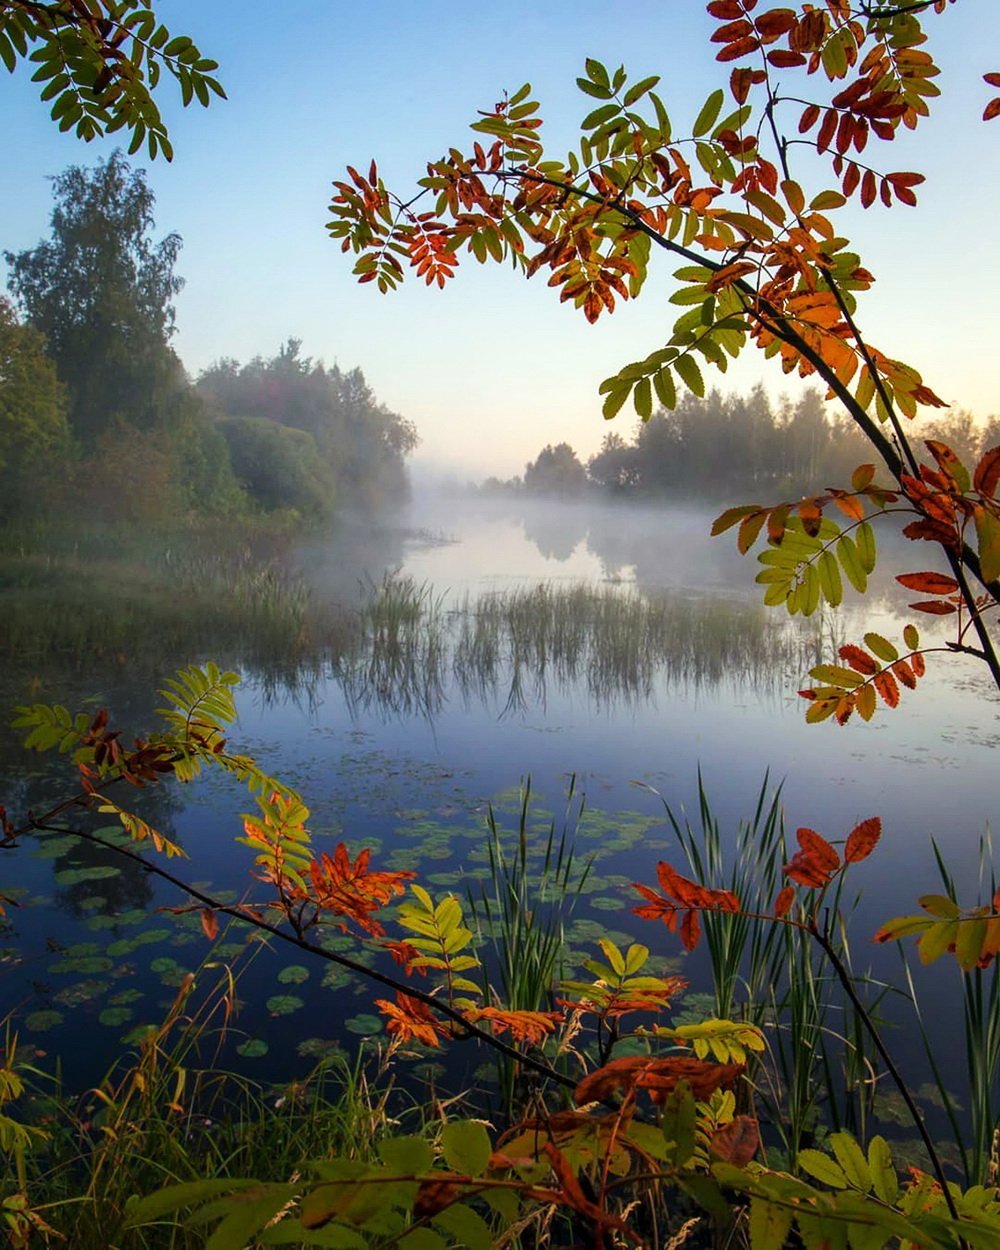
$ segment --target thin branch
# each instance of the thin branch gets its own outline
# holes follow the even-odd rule
[[[379,971],[286,931],[247,910],[247,906],[226,905],[128,848],[115,845],[90,832],[51,824],[45,818],[30,821],[29,829],[75,836],[136,862],[146,871],[157,876],[212,910],[250,925],[317,957],[333,962],[364,978],[376,981],[395,991],[421,1002],[461,1027],[464,1033],[492,1047],[519,1063],[569,1089],[574,1089],[577,1082],[544,1062],[518,1050],[491,1033],[470,1022],[458,1011],[430,994]]]

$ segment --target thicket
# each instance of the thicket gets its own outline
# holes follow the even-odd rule
[[[0,303],[0,479],[3,519],[58,515],[73,526],[123,523],[164,530],[197,516],[222,518],[274,512],[305,521],[328,520],[339,506],[375,512],[406,497],[405,458],[418,442],[412,425],[377,402],[359,369],[345,373],[302,358],[293,339],[271,360],[256,359],[242,368],[232,361],[217,363],[192,386],[171,344],[175,328],[174,300],[184,282],[174,271],[182,242],[175,233],[155,242],[154,198],[142,170],[133,170],[120,150],[91,170],[74,166],[55,178],[50,236],[31,249],[5,254],[15,304]]]

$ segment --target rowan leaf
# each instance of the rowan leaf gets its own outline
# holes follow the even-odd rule
[[[871,817],[859,823],[848,836],[844,851],[844,863],[857,863],[868,857],[875,848],[881,836],[882,830],[882,825],[880,817]]]

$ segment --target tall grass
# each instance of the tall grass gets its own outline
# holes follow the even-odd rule
[[[871,1045],[860,1018],[812,938],[798,927],[781,925],[770,919],[776,895],[786,882],[781,869],[788,856],[779,786],[772,787],[766,773],[750,820],[739,821],[734,836],[724,834],[699,771],[697,824],[677,814],[664,799],[665,811],[694,879],[704,886],[729,890],[741,900],[741,912],[706,912],[702,919],[711,971],[715,1013],[719,1018],[748,1020],[764,1030],[769,1058],[755,1073],[762,1099],[790,1163],[802,1147],[809,1145],[824,1118],[834,1128],[863,1129],[870,1114],[875,1087]],[[858,902],[845,899],[841,880],[828,900],[829,915],[838,918],[831,937],[840,960],[851,969],[851,953],[845,920]],[[887,989],[863,973],[854,980],[867,997],[866,1009],[875,1014]]]
[[[594,858],[578,862],[573,843],[585,801],[575,799],[575,776],[569,782],[562,824],[552,819],[540,837],[532,822],[530,777],[522,785],[517,827],[512,833],[502,829],[492,806],[487,810],[489,879],[481,885],[479,896],[470,895],[470,904],[488,948],[484,966],[484,998],[511,1010],[544,1011],[554,1007],[554,990],[565,974],[566,929],[590,873]],[[506,1056],[498,1056],[498,1075],[502,1105],[509,1115],[517,1100],[518,1074]]]
[[[47,1124],[49,1140],[28,1155],[27,1193],[32,1205],[61,1241],[75,1250],[154,1250],[199,1250],[205,1243],[201,1230],[172,1223],[127,1230],[124,1224],[133,1198],[163,1186],[212,1176],[287,1181],[304,1161],[345,1155],[367,1160],[375,1157],[375,1143],[390,1121],[391,1081],[385,1081],[386,1067],[360,1049],[353,1060],[334,1054],[299,1081],[268,1087],[206,1062],[205,1049],[214,1050],[230,1023],[235,983],[226,973],[214,991],[196,1002],[192,988],[184,985],[163,1022],[143,1037],[132,1060],[118,1063],[98,1086],[79,1100],[71,1100],[35,1070],[27,1074],[35,1084],[33,1111]]]
[[[968,1185],[986,1184],[995,1161],[1000,1130],[1000,977],[995,963],[985,969],[977,967],[961,975],[962,997],[962,1028],[966,1074],[965,1089],[968,1100],[967,1117],[968,1133],[962,1131],[961,1106],[955,1094],[956,1067],[940,1063],[921,1010],[918,993],[901,947],[905,973],[922,1040],[940,1101],[959,1147],[962,1168]],[[979,875],[980,897],[995,898],[997,891],[991,832],[988,826],[979,841]],[[942,887],[952,900],[959,901],[955,881],[935,840],[933,847]],[[955,1041],[950,1039],[952,1050],[957,1049]]]

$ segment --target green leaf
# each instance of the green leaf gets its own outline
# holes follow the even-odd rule
[[[897,649],[889,640],[874,632],[869,632],[864,635],[864,642],[868,649],[880,659],[887,663],[892,663],[900,657]]]
[[[796,1165],[815,1179],[833,1188],[840,1189],[847,1189],[848,1182],[841,1167],[832,1159],[818,1150],[808,1149],[799,1151],[796,1157]]]
[[[492,1150],[488,1133],[484,1125],[476,1121],[455,1120],[446,1124],[442,1130],[441,1143],[446,1163],[454,1170],[478,1177],[486,1171]]]
[[[588,57],[585,61],[585,69],[589,79],[603,87],[610,87],[611,83],[609,73],[606,67],[597,59]]]
[[[627,400],[631,391],[631,385],[627,383],[623,386],[609,391],[602,406],[602,413],[606,421],[614,418]]]
[[[391,1169],[405,1175],[418,1175],[428,1172],[433,1165],[434,1153],[430,1143],[418,1136],[405,1136],[387,1139],[379,1143],[378,1152],[383,1162]]]
[[[700,369],[697,364],[689,354],[677,358],[674,364],[674,368],[685,384],[697,397],[704,397],[705,385]]]
[[[894,1204],[898,1196],[899,1188],[897,1176],[888,1144],[883,1137],[876,1135],[870,1140],[868,1148],[868,1164],[875,1193],[885,1203]]]
[[[651,90],[658,84],[660,80],[659,76],[651,76],[641,80],[630,87],[623,98],[625,107],[630,107],[636,103],[641,97]]]
[[[978,552],[983,580],[988,583],[1000,579],[1000,521],[984,508],[976,506],[974,513],[977,536]]]
[[[863,569],[866,574],[871,574],[876,565],[877,555],[874,531],[868,522],[863,522],[857,528],[854,535],[859,560]]]
[[[652,414],[652,393],[650,377],[643,377],[636,385],[634,390],[633,399],[635,410],[644,421],[648,420]]]
[[[259,1183],[251,1179],[205,1179],[169,1186],[144,1197],[129,1208],[125,1220],[125,1227],[135,1227],[157,1220],[183,1207],[198,1204],[215,1197],[255,1187]]]
[[[252,1200],[234,1199],[239,1205],[223,1219],[205,1243],[204,1250],[243,1250],[278,1212],[295,1194],[294,1186],[283,1185],[274,1187],[271,1192]]]
[[[872,1178],[865,1155],[858,1143],[849,1133],[843,1132],[830,1133],[829,1142],[837,1161],[850,1185],[867,1194],[872,1188]]]
[[[752,1197],[750,1207],[749,1229],[751,1250],[779,1250],[783,1247],[792,1223],[792,1213],[790,1209],[758,1197]]]
[[[464,1203],[453,1203],[434,1217],[433,1224],[447,1233],[460,1245],[466,1246],[470,1250],[489,1250],[493,1243],[493,1237],[488,1224],[478,1213]]]
[[[698,115],[692,127],[692,136],[697,138],[705,134],[711,129],[719,115],[724,99],[724,93],[722,89],[717,89],[710,94]]]

